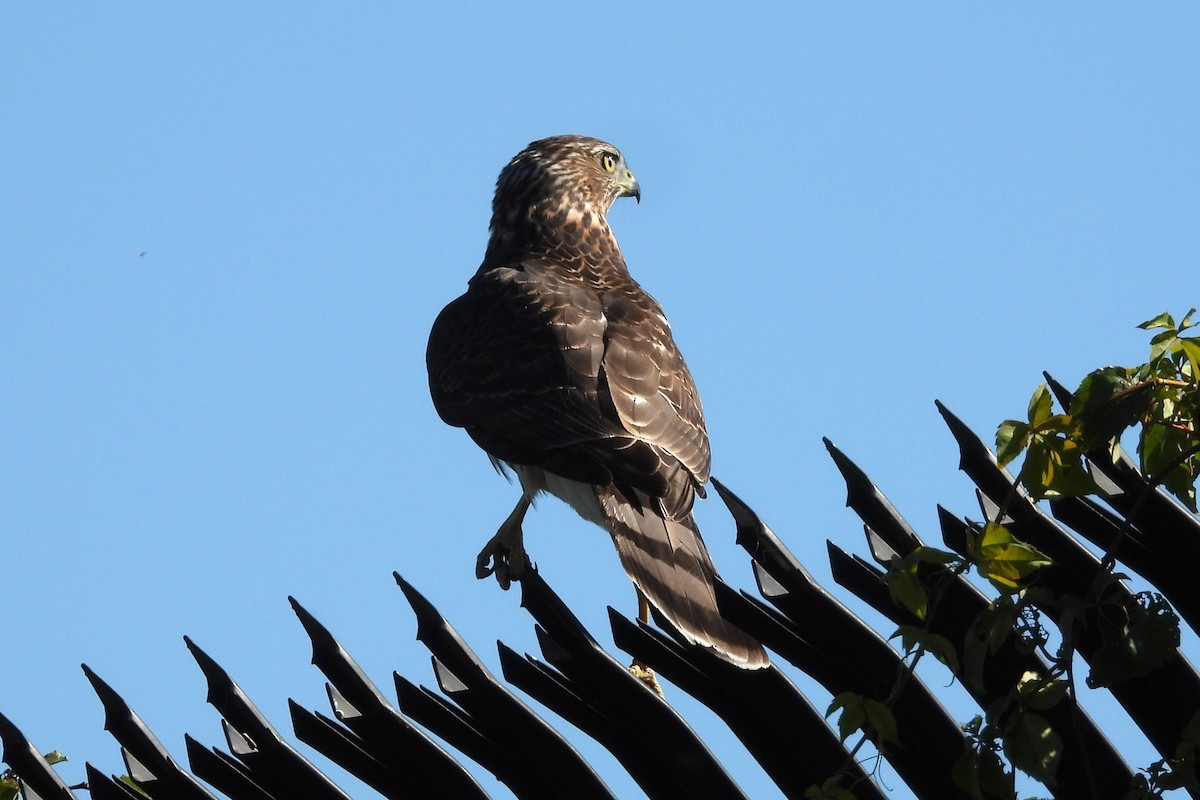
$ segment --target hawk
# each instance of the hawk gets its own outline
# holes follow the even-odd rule
[[[692,515],[693,500],[710,477],[710,450],[699,394],[659,305],[631,276],[606,216],[616,198],[632,196],[640,202],[640,186],[617,148],[597,139],[564,134],[533,142],[509,162],[498,178],[486,252],[465,293],[446,306],[433,325],[427,351],[430,390],[436,410],[446,423],[465,429],[503,474],[510,467],[519,478],[523,496],[476,561],[480,579],[494,573],[504,589],[528,568],[520,525],[535,496],[544,491],[556,496],[611,535],[624,569],[638,590],[641,619],[648,619],[647,600],[691,641],[744,668],[759,668],[769,663],[761,644],[719,615],[712,581],[718,575]]]

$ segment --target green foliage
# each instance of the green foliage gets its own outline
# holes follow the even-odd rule
[[[902,647],[906,653],[911,653],[919,650],[930,653],[956,674],[959,670],[959,660],[957,652],[953,644],[945,637],[911,625],[901,625],[894,634],[892,638],[901,637]]]
[[[1144,676],[1176,656],[1180,641],[1179,620],[1164,598],[1156,592],[1140,592],[1127,602],[1113,601],[1104,604],[1104,613],[1096,614],[1097,624],[1104,644],[1095,656],[1087,682],[1090,687],[1111,686],[1133,678]]]
[[[1134,367],[1108,366],[1088,374],[1075,392],[1068,414],[1053,414],[1052,399],[1044,383],[1036,389],[1029,405],[1026,421],[1007,420],[998,427],[996,438],[997,458],[1002,467],[1024,452],[1025,456],[1018,479],[1034,499],[1097,493],[1097,488],[1083,466],[1084,454],[1096,455],[1117,448],[1121,436],[1131,428],[1138,428],[1138,452],[1142,473],[1178,497],[1191,511],[1197,512],[1195,484],[1200,474],[1200,434],[1196,433],[1200,410],[1200,337],[1182,335],[1194,326],[1194,308],[1178,323],[1166,312],[1137,326],[1143,329],[1160,331],[1151,338],[1149,361]]]
[[[1044,717],[1031,711],[1011,714],[1004,735],[1004,751],[1013,765],[1033,777],[1044,782],[1053,780],[1057,767],[1062,755],[1062,739]]]
[[[1164,313],[1138,326],[1153,331],[1148,362],[1132,367],[1112,366],[1094,370],[1082,380],[1066,413],[1055,413],[1053,395],[1044,383],[1033,392],[1024,420],[1005,420],[996,431],[997,461],[1001,467],[1022,460],[1011,495],[1001,501],[997,517],[969,530],[965,557],[927,547],[891,559],[885,576],[889,596],[918,623],[900,625],[892,637],[899,639],[906,658],[890,695],[882,701],[847,692],[834,697],[826,717],[841,711],[837,724],[843,742],[858,731],[882,746],[904,746],[890,708],[924,653],[932,654],[972,688],[981,688],[987,660],[1005,646],[1039,654],[1049,664],[1046,673],[1028,671],[979,716],[963,726],[968,746],[953,768],[953,781],[975,800],[1014,800],[1016,769],[1052,785],[1063,754],[1063,737],[1074,731],[1056,731],[1046,718],[1055,707],[1078,693],[1073,669],[1076,644],[1084,635],[1101,643],[1090,659],[1089,687],[1107,687],[1148,674],[1179,654],[1179,620],[1160,593],[1143,592],[1131,596],[1119,583],[1127,576],[1112,572],[1116,553],[1107,553],[1102,572],[1082,596],[1068,596],[1039,583],[1039,574],[1052,563],[1044,553],[1018,538],[1000,521],[1021,488],[1031,501],[1101,493],[1086,465],[1088,460],[1111,460],[1119,451],[1121,438],[1131,429],[1137,430],[1140,467],[1151,488],[1162,485],[1196,513],[1195,483],[1200,470],[1200,337],[1183,334],[1193,326],[1194,309],[1179,322]],[[1174,757],[1157,762],[1139,774],[1124,800],[1147,800],[1179,787],[1200,795],[1200,711],[1182,734]],[[959,645],[933,632],[945,578],[974,568],[999,594],[973,621]],[[845,800],[844,770],[820,786],[811,786],[805,797]],[[1061,640],[1055,650],[1042,614],[1056,621]]]
[[[819,786],[814,785],[807,788],[803,797],[813,800],[855,800],[854,794],[848,789],[840,785],[841,781],[840,776],[835,776],[826,780]]]
[[[957,786],[977,800],[1011,800],[1014,796],[1015,776],[1007,767],[1000,755],[1001,747],[997,730],[984,723],[983,717],[977,716],[962,726],[968,740],[968,745],[961,757],[956,762],[952,771],[952,779]]]
[[[893,559],[886,576],[889,593],[895,603],[906,609],[920,620],[924,620],[928,611],[929,593],[918,572],[922,565],[952,566],[957,569],[964,568],[963,560],[956,554],[929,547],[918,547],[906,556]]]
[[[832,716],[836,711],[842,710],[838,720],[839,735],[843,741],[858,730],[874,734],[879,742],[895,745],[900,744],[896,722],[890,707],[884,703],[852,692],[844,692],[835,697],[826,711],[826,717]]]
[[[1137,775],[1129,791],[1123,796],[1123,800],[1149,800],[1162,797],[1163,792],[1176,789],[1184,789],[1194,796],[1200,793],[1200,782],[1196,778],[1200,761],[1200,710],[1191,719],[1188,725],[1182,733],[1180,742],[1171,759],[1161,759],[1144,770],[1145,775]]]
[[[1124,576],[1110,571],[1115,559],[1110,552],[1104,563],[1107,568],[1082,597],[1064,596],[1037,584],[1040,571],[1051,564],[1047,555],[1019,540],[1001,522],[1014,490],[995,520],[988,520],[967,536],[967,558],[956,562],[951,555],[943,563],[960,572],[971,566],[997,590],[999,596],[973,621],[960,648],[929,631],[928,621],[936,615],[939,597],[929,584],[930,571],[921,567],[928,555],[893,559],[886,576],[891,598],[925,626],[903,625],[895,632],[912,664],[923,652],[933,653],[970,686],[981,687],[987,659],[1009,643],[1026,652],[1038,650],[1051,664],[1048,674],[1028,672],[981,716],[964,725],[969,745],[953,769],[955,783],[976,800],[1013,799],[1015,769],[1044,782],[1053,782],[1063,750],[1062,733],[1054,730],[1044,715],[1077,691],[1072,668],[1078,636],[1098,637],[1102,644],[1091,659],[1088,687],[1105,687],[1148,674],[1178,654],[1179,620],[1159,593],[1116,591]],[[1195,326],[1193,309],[1179,322],[1164,313],[1138,326],[1153,332],[1148,362],[1130,367],[1112,366],[1094,370],[1083,379],[1065,413],[1055,413],[1053,397],[1045,383],[1033,392],[1023,420],[1007,419],[996,430],[996,452],[1000,467],[1021,460],[1016,482],[1032,501],[1101,493],[1086,466],[1089,459],[1111,460],[1119,450],[1121,438],[1132,429],[1137,435],[1140,468],[1151,486],[1162,486],[1196,513],[1195,483],[1200,472],[1200,336],[1184,334]],[[1197,794],[1197,766],[1200,761],[1200,712],[1182,736],[1174,758],[1158,762],[1139,775],[1125,800],[1143,800],[1180,787]],[[1053,653],[1040,609],[1048,610],[1057,623],[1062,641]],[[851,718],[861,722],[865,710]]]
[[[977,539],[968,541],[970,559],[981,576],[987,579],[1003,593],[1018,590],[1038,569],[1051,563],[1048,557],[1034,547],[1015,538],[1008,529],[996,522],[989,522]]]
[[[1004,467],[1024,451],[1025,457],[1018,479],[1034,499],[1084,495],[1097,491],[1097,487],[1084,466],[1082,458],[1084,452],[1077,435],[1078,423],[1069,415],[1052,413],[1052,397],[1046,384],[1041,384],[1035,392],[1029,404],[1026,422],[1007,420],[1000,425],[997,431],[997,457],[1000,465]]]
[[[122,775],[119,780],[125,785],[142,796],[151,797],[148,793],[138,785],[136,781],[127,775]]]

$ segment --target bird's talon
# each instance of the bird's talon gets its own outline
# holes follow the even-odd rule
[[[501,589],[505,591],[509,589],[511,584],[510,575],[510,566],[507,560],[497,556],[496,562],[495,575],[498,583]]]
[[[635,659],[630,665],[629,670],[631,674],[658,695],[660,699],[665,699],[665,695],[661,687],[653,670],[639,660]]]

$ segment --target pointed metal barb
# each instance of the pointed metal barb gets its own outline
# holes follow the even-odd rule
[[[126,754],[127,773],[135,780],[174,798],[185,800],[215,800],[214,796],[177,763],[145,723],[114,689],[83,663],[82,669],[101,702],[105,715],[104,729],[111,733]]]
[[[349,800],[349,796],[284,740],[223,668],[188,638],[184,637],[185,643],[200,667],[208,683],[208,700],[222,716],[230,747],[261,784],[273,794],[296,794],[317,800]]]
[[[830,680],[826,687],[835,695],[848,690],[880,701],[889,696],[902,666],[900,656],[877,634],[822,587],[746,504],[722,485],[716,484],[719,493],[731,510],[739,527],[739,542],[785,591],[768,596],[771,603],[781,610],[795,628],[795,636],[818,652],[824,662],[813,678]],[[892,706],[906,747],[885,749],[885,756],[905,781],[920,797],[965,798],[966,794],[951,781],[951,769],[967,744],[960,726],[919,679],[911,676]],[[770,639],[761,639],[775,650]],[[778,651],[787,659],[788,652]],[[746,629],[757,636],[756,629]]]
[[[332,634],[292,596],[289,601],[314,646],[312,662],[331,681],[327,686],[331,707],[338,719],[349,727],[362,747],[377,761],[388,765],[414,792],[427,793],[435,789],[443,795],[466,798],[486,796],[482,789],[468,771],[443,748],[410,723],[397,711]]]
[[[884,613],[890,616],[904,617],[904,624],[919,624],[919,620],[905,610],[895,606],[888,589],[884,572],[861,558],[848,553],[830,541],[826,542],[833,580],[847,589],[876,609],[888,609]]]
[[[394,710],[384,695],[366,675],[349,654],[324,626],[293,597],[289,595],[288,600],[310,639],[313,647],[312,662],[340,691],[356,707],[367,709]]]
[[[568,717],[613,752],[643,789],[653,797],[690,796],[744,798],[741,791],[682,718],[624,666],[604,650],[539,575],[522,580],[522,604],[539,623],[539,639],[548,662],[561,671],[558,676],[530,659],[502,658],[509,680],[526,678],[525,691],[546,690],[546,696],[533,695],[547,704],[557,703]],[[516,665],[538,667],[527,672]]]
[[[397,573],[393,573],[394,578],[411,606],[417,619],[417,640],[426,645],[434,656],[440,660],[443,668],[468,687],[501,686],[496,679],[451,625],[423,595]]]
[[[612,794],[592,768],[565,739],[497,680],[434,606],[396,573],[396,579],[418,618],[418,639],[432,651],[438,681],[470,720],[471,727],[531,775],[538,776],[549,795],[577,798],[611,798]],[[401,708],[405,710],[406,697],[401,695]]]
[[[124,747],[120,748],[122,760],[125,765],[125,772],[130,778],[141,786],[158,783],[159,781],[158,777],[136,758],[136,756]]]
[[[923,544],[914,530],[888,499],[868,477],[865,472],[850,459],[827,438],[822,438],[827,450],[845,480],[848,494],[847,506],[856,512],[863,522],[894,550],[901,555],[905,555]]]
[[[1176,654],[1146,675],[1128,679],[1107,687],[1164,758],[1171,758],[1178,740],[1178,732],[1184,729],[1195,710],[1200,707],[1200,673],[1177,650]],[[1095,580],[1106,572],[1099,559],[1027,498],[1023,493],[1007,504],[1012,534],[1045,552],[1054,564],[1039,570],[1038,583],[1056,593],[1078,597],[1090,597]],[[959,444],[963,469],[992,503],[1003,504],[1013,483],[1011,475],[997,466],[993,455],[964,423],[938,403],[938,407]],[[1096,625],[1082,625],[1073,642],[1079,655],[1091,665],[1106,645]],[[1125,603],[1137,602],[1123,582],[1108,585],[1105,598]],[[1060,609],[1054,604],[1039,604],[1039,608],[1052,620],[1059,621]],[[1108,500],[1117,509],[1137,488],[1124,486],[1126,493]],[[1121,469],[1109,474],[1119,484]]]
[[[800,797],[809,786],[820,783],[847,761],[848,753],[823,718],[775,666],[750,672],[710,657],[707,653],[683,646],[655,630],[622,617],[610,608],[609,612],[615,639],[627,650],[719,715],[787,797]],[[856,764],[850,767],[859,799],[884,797]],[[718,581],[718,600],[734,590]]]
[[[942,541],[946,547],[961,556],[966,557],[968,553],[968,547],[969,537],[976,533],[968,522],[958,517],[944,507],[939,505],[937,510]]]
[[[185,733],[185,747],[188,754],[189,764],[196,775],[233,800],[277,800],[274,795],[260,785],[251,774],[248,768],[235,758],[214,748],[209,749]]]
[[[381,762],[368,751],[358,737],[329,718],[301,707],[294,700],[289,700],[289,709],[293,729],[300,740],[312,746],[390,800],[410,800],[417,797],[430,798],[438,795],[416,789],[389,765]]]
[[[74,795],[42,755],[28,740],[12,722],[0,713],[0,744],[3,748],[2,757],[27,788],[45,800],[74,800]]]
[[[627,719],[619,714],[614,715],[608,703],[597,704],[582,698],[574,691],[575,685],[558,672],[528,656],[522,657],[501,643],[500,656],[505,677],[515,686],[522,689],[604,746],[624,767],[651,800],[668,800],[687,793],[687,781],[681,782],[670,765],[675,762],[671,755],[676,744],[673,740],[658,742],[648,746],[640,731],[631,730]]]
[[[105,775],[97,769],[90,763],[85,763],[85,771],[89,793],[91,800],[145,800],[145,796],[126,785],[114,776]]]

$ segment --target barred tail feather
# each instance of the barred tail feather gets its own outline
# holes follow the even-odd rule
[[[639,510],[610,486],[596,486],[596,493],[605,517],[605,526],[611,534],[625,571],[644,596],[691,641],[710,649],[721,658],[743,668],[754,669],[768,666],[769,660],[760,643],[720,615],[717,606],[713,582],[717,572],[691,514],[680,520],[666,518],[657,512],[657,504],[647,496]]]

